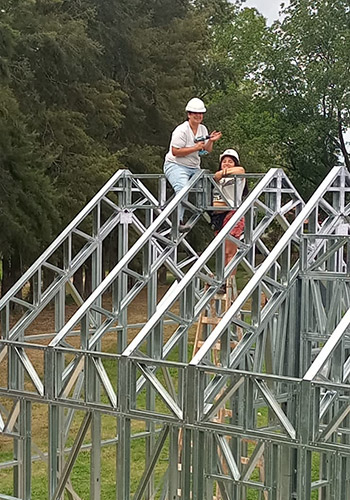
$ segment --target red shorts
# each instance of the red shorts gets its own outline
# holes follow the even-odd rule
[[[242,217],[232,229],[229,234],[237,239],[240,239],[240,236],[243,234],[245,222],[244,217]],[[233,210],[226,214],[223,220],[221,228],[225,226],[235,213],[237,211]],[[215,231],[215,235],[217,235],[219,231]]]

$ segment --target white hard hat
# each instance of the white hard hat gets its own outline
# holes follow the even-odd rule
[[[233,149],[227,149],[220,155],[219,160],[220,164],[221,164],[222,159],[227,156],[231,157],[237,160],[239,164],[239,156],[237,151]]]
[[[187,104],[185,110],[189,112],[201,113],[205,113],[206,111],[206,109],[204,103],[201,99],[197,98],[192,98]]]

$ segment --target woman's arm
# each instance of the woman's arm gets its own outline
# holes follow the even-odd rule
[[[231,167],[225,168],[216,172],[214,175],[214,180],[217,181],[221,180],[223,177],[231,175],[236,175],[243,174],[245,173],[245,169],[243,167],[239,166],[237,167]]]

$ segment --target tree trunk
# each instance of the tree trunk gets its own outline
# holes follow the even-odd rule
[[[1,296],[4,296],[11,286],[10,268],[10,264],[8,260],[8,259],[3,259],[2,262],[2,269],[1,290]]]
[[[166,284],[167,280],[167,269],[165,266],[161,266],[158,272],[158,276],[159,284],[164,285]]]
[[[20,277],[22,273],[21,259],[19,254],[11,255],[11,258],[4,258],[2,261],[2,266],[1,289],[1,296],[4,296],[9,289],[13,286]]]
[[[86,263],[85,262],[84,269],[84,299],[91,295],[92,291],[92,270],[91,259],[90,257]]]
[[[347,169],[350,169],[350,160],[349,155],[347,151],[342,128],[342,122],[340,110],[338,110],[338,135],[341,149]]]
[[[73,277],[73,283],[75,287],[79,293],[82,298],[83,295],[83,287],[84,289],[83,282],[83,267],[81,266],[75,273]]]

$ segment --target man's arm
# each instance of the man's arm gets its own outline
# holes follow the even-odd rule
[[[213,143],[218,140],[222,137],[222,133],[218,131],[213,131],[212,133],[211,131],[210,137],[206,143],[204,147],[204,149],[210,153],[211,152],[212,152],[213,147]]]
[[[195,152],[196,152],[205,148],[205,143],[203,142],[199,142],[194,145],[194,146],[178,148],[174,146],[172,146],[172,154],[176,157],[183,157]]]

